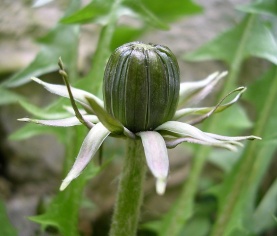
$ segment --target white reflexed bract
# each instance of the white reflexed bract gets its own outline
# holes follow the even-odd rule
[[[42,125],[58,127],[69,127],[73,126],[80,125],[82,124],[77,117],[73,116],[75,117],[63,118],[64,119],[49,120],[44,120],[34,119],[24,118],[18,119],[18,121],[29,122],[38,124]],[[84,115],[83,118],[92,123],[96,123],[99,122],[97,117],[94,115]]]
[[[201,130],[192,125],[202,122],[214,113],[221,112],[238,101],[240,97],[246,89],[245,87],[240,87],[230,92],[218,102],[216,106],[210,107],[188,108],[181,109],[176,112],[172,120],[166,122],[157,127],[153,130],[134,133],[127,129],[122,123],[112,116],[105,110],[103,101],[94,95],[83,90],[71,87],[66,79],[66,72],[63,71],[63,77],[67,86],[46,83],[37,78],[31,78],[50,92],[66,98],[70,98],[72,107],[64,107],[71,117],[67,118],[59,117],[48,120],[23,118],[18,120],[26,122],[30,122],[42,125],[64,127],[79,125],[83,124],[90,129],[81,147],[78,155],[72,168],[61,184],[60,189],[62,191],[69,185],[72,180],[78,177],[88,164],[95,154],[105,139],[110,134],[117,136],[122,136],[133,139],[141,138],[148,167],[156,179],[156,192],[160,195],[164,194],[166,186],[169,170],[169,162],[167,148],[172,148],[183,142],[193,143],[203,145],[219,147],[228,149],[232,151],[236,151],[238,146],[244,146],[240,141],[246,140],[261,139],[253,135],[245,136],[230,137],[201,131]],[[223,77],[227,75],[227,72],[220,73],[216,72],[201,81],[193,82],[185,82],[180,85],[179,104],[185,102],[192,102],[196,99],[200,99],[206,96]],[[193,119],[185,122],[180,122],[176,120],[187,115],[194,115]],[[234,93],[238,93],[230,102],[223,103],[228,97]],[[79,102],[83,108],[79,109],[73,101]],[[38,112],[38,118],[48,118],[40,116],[40,112]],[[29,111],[34,108],[26,106]]]
[[[80,103],[85,107],[90,110],[91,110],[91,108],[86,98],[87,97],[88,97],[94,100],[96,103],[102,107],[104,107],[104,105],[103,101],[94,95],[90,93],[83,90],[72,87],[71,86],[71,90],[73,95],[74,100]],[[47,83],[37,78],[33,77],[31,79],[41,85],[47,90],[52,93],[63,97],[69,98],[69,94],[66,86],[64,85],[59,85]]]
[[[227,71],[221,72],[223,73],[216,72],[210,75],[206,78],[202,80],[198,81],[188,82],[184,82],[180,84],[179,100],[179,104],[183,105],[183,103],[188,101],[189,99],[198,100],[198,101],[202,99],[207,95],[209,94],[209,93],[220,80],[225,77],[228,73]]]
[[[71,170],[63,181],[60,187],[60,190],[63,191],[70,183],[73,179],[77,178],[88,164],[99,148],[105,139],[110,133],[110,131],[103,126],[102,123],[98,123],[90,130],[85,139],[82,145],[78,155]]]
[[[157,180],[156,181],[156,189],[157,193],[161,195],[164,194],[166,186],[166,182],[168,174],[169,168],[169,164],[168,155],[165,142],[162,136],[158,132],[152,131],[147,131],[143,132],[139,132],[137,135],[141,137],[142,142],[148,167]]]

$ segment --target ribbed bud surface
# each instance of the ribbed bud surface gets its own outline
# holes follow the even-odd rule
[[[165,46],[149,44],[144,44],[140,42],[134,42],[125,44],[115,50],[110,57],[105,70],[103,89],[105,107],[108,112],[130,130],[134,132],[152,130],[161,124],[171,119],[175,113],[178,101],[180,85],[179,73],[179,69],[177,61],[173,53]]]

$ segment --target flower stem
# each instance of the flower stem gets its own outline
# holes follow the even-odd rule
[[[143,196],[143,185],[145,177],[146,167],[141,140],[137,140],[128,139],[128,148],[127,155],[124,162],[124,166],[121,175],[114,212],[110,233],[110,236],[135,236],[136,234],[137,226],[139,218],[141,205]]]

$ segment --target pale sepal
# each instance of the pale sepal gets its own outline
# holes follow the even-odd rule
[[[232,91],[219,101],[217,105],[213,107],[190,108],[186,108],[178,110],[175,113],[173,120],[176,120],[181,118],[187,115],[204,115],[200,117],[196,119],[194,120],[196,121],[187,122],[191,124],[195,124],[200,122],[204,120],[210,116],[214,113],[222,112],[223,111],[238,101],[242,94],[243,93],[245,92],[246,88],[244,87],[240,87]],[[229,102],[222,105],[221,105],[225,99],[235,92],[239,92],[235,97],[234,99],[233,99]]]
[[[221,73],[217,72],[214,73],[210,75],[206,78],[202,80],[194,82],[184,82],[180,84],[179,101],[179,105],[181,105],[192,99],[195,100],[200,100],[202,99],[209,94],[209,93],[220,80],[221,79],[227,75],[227,71]]]
[[[249,140],[253,140],[258,139],[256,140],[260,140],[263,138],[256,136],[252,135],[248,136],[225,136],[211,133],[205,132],[205,134],[209,135],[209,136],[214,138],[216,139],[230,141],[238,141]]]
[[[221,144],[216,144],[204,141],[189,137],[185,138],[171,138],[169,139],[165,138],[166,147],[170,149],[174,148],[178,145],[184,142],[195,144],[203,145],[208,146],[222,147],[232,151],[237,151],[237,148],[234,143],[230,144],[232,143],[228,144],[229,143],[224,144],[224,146]],[[237,143],[236,144],[238,146],[242,146]]]
[[[95,154],[105,139],[110,133],[110,131],[105,128],[102,124],[103,123],[98,123],[90,130],[85,139],[82,145],[78,155],[71,170],[63,181],[60,187],[60,191],[63,191],[70,183],[73,179],[77,178],[88,164]]]
[[[165,193],[167,181],[167,178],[161,179],[163,178],[160,178],[156,179],[156,191],[159,195],[163,195]]]
[[[85,97],[89,97],[89,98],[94,100],[99,106],[104,107],[104,105],[103,101],[94,95],[83,90],[71,87],[71,89],[73,96],[74,100],[78,102],[83,105],[86,109],[91,110],[90,106]],[[67,88],[65,85],[59,85],[47,83],[37,78],[33,77],[31,79],[41,85],[47,90],[52,93],[63,97],[69,98],[69,96]]]
[[[141,137],[142,142],[144,149],[147,164],[153,175],[155,176],[156,180],[156,190],[159,195],[160,195],[164,194],[166,186],[166,182],[168,174],[169,168],[169,164],[168,155],[165,142],[163,138],[158,132],[152,131],[146,131],[144,132],[140,132],[136,134]]]
[[[80,125],[82,124],[77,117],[73,116],[75,117],[63,118],[64,119],[47,120],[42,120],[36,119],[24,118],[18,119],[18,121],[29,122],[38,124],[42,125],[60,127],[69,127],[73,126]],[[94,115],[84,115],[83,118],[87,121],[93,126],[93,123],[97,123],[98,121],[97,117]]]
[[[199,143],[199,144],[216,146],[226,148],[230,150],[234,151],[238,150],[233,146],[238,144],[234,141],[225,141],[218,140],[201,131],[201,130],[193,126],[188,124],[175,121],[168,121],[161,125],[156,128],[155,130],[160,131],[166,131],[170,133],[172,135],[178,138],[192,138],[189,140],[194,140],[195,143]]]

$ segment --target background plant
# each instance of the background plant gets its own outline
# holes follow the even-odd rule
[[[276,42],[276,9],[275,1],[265,0],[237,7],[242,16],[240,22],[236,22],[233,27],[193,52],[184,56],[185,60],[195,61],[208,60],[218,60],[224,62],[229,71],[229,75],[222,87],[219,97],[236,86],[245,85],[249,88],[244,97],[246,106],[237,106],[206,121],[201,128],[207,131],[236,135],[241,134],[243,128],[252,129],[253,134],[263,137],[263,141],[259,143],[247,143],[246,148],[237,154],[201,147],[194,150],[194,146],[189,147],[193,157],[190,173],[177,199],[169,212],[152,222],[143,225],[145,229],[154,231],[160,235],[264,235],[276,234],[276,208],[277,190],[276,173],[265,174],[273,170],[269,167],[274,164],[274,154],[276,150],[276,134],[275,130],[277,89],[276,78],[277,49]],[[101,97],[101,86],[104,68],[107,58],[112,50],[125,42],[140,39],[142,35],[155,29],[164,30],[169,28],[171,23],[186,15],[200,13],[200,7],[191,2],[181,3],[175,0],[171,6],[165,1],[104,1],[93,1],[82,8],[79,0],[71,0],[64,15],[56,27],[39,40],[41,49],[34,60],[29,66],[3,82],[0,87],[1,94],[0,103],[5,104],[20,100],[20,104],[35,117],[42,118],[62,118],[65,114],[59,112],[66,101],[60,99],[43,109],[27,104],[27,98],[13,92],[12,88],[28,84],[30,76],[37,76],[57,70],[57,58],[62,55],[73,85],[97,94]],[[92,165],[64,192],[58,192],[42,214],[30,218],[44,227],[55,226],[62,235],[78,235],[78,216],[80,207],[83,201],[83,193],[86,182],[103,170],[111,162],[105,158],[103,166]],[[18,140],[45,133],[54,133],[66,147],[66,157],[64,161],[64,174],[68,171],[78,151],[86,131],[80,127],[67,130],[38,126],[28,124],[13,134],[10,138]],[[91,69],[81,80],[78,72],[77,63],[80,28],[84,24],[101,24],[101,31],[91,65]],[[251,57],[258,57],[268,62],[268,68],[259,75],[252,76],[247,80],[242,80],[245,69],[245,61]],[[135,27],[128,24],[117,24],[124,14],[136,19],[141,23]],[[211,170],[218,170],[220,182],[211,172],[206,177],[202,175],[207,162],[213,164]],[[2,235],[16,235],[10,224],[5,222]],[[245,107],[249,107],[252,112],[251,121],[247,118]],[[218,119],[227,121],[219,124]],[[266,175],[269,184],[265,185]]]

